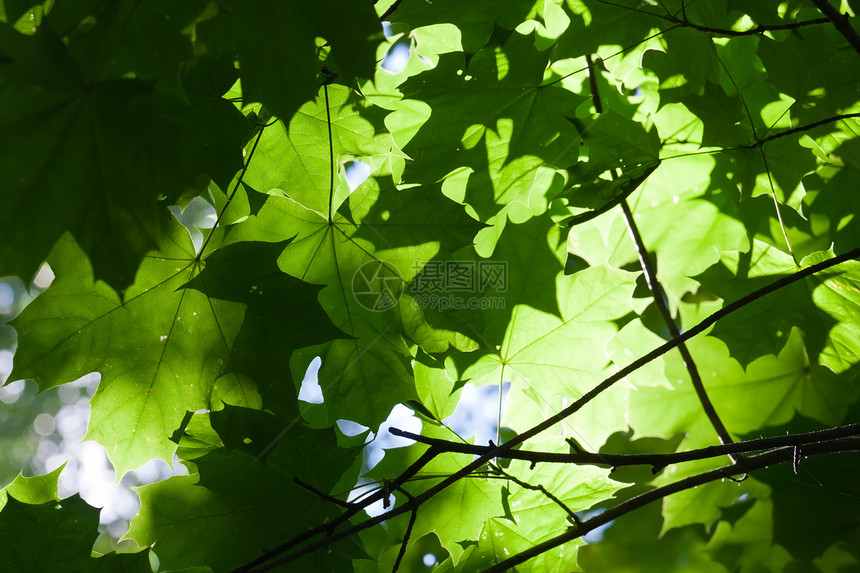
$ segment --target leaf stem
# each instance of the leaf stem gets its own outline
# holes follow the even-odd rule
[[[208,244],[213,236],[219,224],[236,194],[249,167],[251,161],[265,129],[269,124],[262,125],[256,137],[250,152],[231,193],[230,194],[224,206],[219,213],[213,226],[204,241],[196,257],[197,261],[200,261]]]
[[[323,83],[324,94],[326,106],[326,110],[328,134],[329,151],[330,159],[330,181],[329,198],[328,223],[331,224],[333,220],[334,181],[335,163],[334,165],[333,147],[332,128],[328,90],[327,87],[329,83]]]

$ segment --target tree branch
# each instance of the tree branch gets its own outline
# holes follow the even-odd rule
[[[331,533],[326,539],[311,544],[275,560],[271,560],[319,533],[331,532],[362,508],[382,497],[382,493],[378,492],[331,522],[308,531],[272,550],[266,552],[255,561],[237,569],[233,573],[263,572],[271,570],[377,524],[413,509],[496,457],[504,457],[516,446],[523,443],[572,415],[598,395],[631,373],[673,349],[679,344],[705,331],[719,320],[739,309],[769,294],[814,274],[860,256],[860,247],[777,280],[725,306],[682,334],[677,338],[667,342],[637,359],[604,380],[569,406],[528,430],[490,450],[410,501],[376,517],[366,520],[338,533]],[[395,480],[399,484],[403,483],[442,451],[432,447]],[[739,473],[735,466],[730,476]]]
[[[568,520],[573,523],[580,523],[578,516],[562,501],[559,498],[549,491],[541,484],[534,485],[524,481],[509,473],[496,464],[490,463],[489,467],[500,475],[525,489],[542,492],[541,493],[568,514]]]
[[[799,28],[810,25],[821,24],[829,22],[828,18],[817,18],[804,21],[789,23],[791,24],[773,25],[766,25],[760,24],[753,28],[747,30],[737,31],[710,27],[691,23],[687,21],[683,22],[679,22],[680,25],[715,35],[723,36],[738,37],[752,35],[757,35],[767,31],[790,30]]]
[[[649,258],[648,253],[632,213],[626,200],[621,202],[622,213],[629,233],[635,246],[640,265],[643,271],[647,286],[658,310],[673,339],[680,337],[680,332],[671,315],[665,301],[662,287],[657,278],[656,272]],[[713,405],[708,395],[694,360],[685,343],[681,341],[677,348],[682,357],[685,366],[691,378],[691,382],[706,415],[717,434],[721,443],[728,444],[733,442],[731,437]],[[736,458],[732,457],[732,462],[737,462]]]
[[[638,495],[583,522],[579,525],[568,528],[565,532],[551,539],[533,546],[526,550],[487,569],[484,573],[500,573],[565,543],[581,537],[591,531],[641,507],[675,493],[695,487],[716,480],[730,477],[738,474],[738,466],[731,465],[688,477],[679,481]],[[795,460],[795,447],[786,447],[744,459],[743,466],[745,472],[753,471]],[[803,457],[846,451],[860,451],[860,438],[855,437],[814,444],[803,448]]]
[[[860,55],[860,36],[852,26],[848,20],[848,16],[841,14],[832,6],[828,0],[811,0],[811,3],[815,5],[843,36],[856,51]]]
[[[418,505],[412,509],[410,519],[405,533],[399,549],[398,554],[392,569],[392,573],[397,573],[403,558],[406,552],[408,543],[417,517]],[[397,485],[396,489],[404,494],[410,501],[415,498],[410,493]]]
[[[341,500],[324,492],[305,482],[296,476],[294,476],[293,481],[298,485],[313,493],[319,497],[336,505],[350,509],[352,508],[353,504],[349,502]]]
[[[860,437],[860,423],[857,423],[813,432],[755,439],[667,454],[615,454],[584,452],[563,453],[520,450],[511,450],[496,457],[507,459],[514,459],[537,463],[558,463],[620,467],[625,466],[650,465],[655,469],[655,473],[669,465],[718,457],[725,455],[741,454],[777,448],[806,446],[806,445],[850,437]],[[458,453],[482,456],[491,452],[495,447],[469,444],[427,437],[392,427],[388,429],[394,435],[410,439],[448,453]]]
[[[333,535],[334,530],[363,509],[387,496],[388,492],[387,488],[383,488],[368,496],[360,502],[355,502],[351,504],[349,509],[333,520],[295,536],[279,546],[265,552],[255,560],[235,569],[230,573],[243,573],[253,571],[269,571],[272,567],[263,564],[320,534],[327,534],[327,539],[342,538]],[[442,451],[431,447],[414,462],[397,478],[389,482],[392,487],[398,488],[416,474]],[[395,508],[392,512],[382,514],[382,519],[374,518],[358,525],[368,524],[366,527],[382,522],[388,515],[399,508]],[[329,543],[324,542],[319,546],[324,546]],[[364,526],[355,531],[364,530]]]
[[[856,118],[860,117],[860,113],[849,113],[835,116],[805,125],[783,131],[761,139],[752,144],[741,146],[738,148],[752,148],[757,147],[763,144],[776,139],[797,133],[808,131],[817,127],[838,121],[851,118]]]
[[[397,9],[403,0],[397,0],[380,16],[380,20],[384,21],[388,19]]]

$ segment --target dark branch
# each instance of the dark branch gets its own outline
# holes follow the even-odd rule
[[[396,11],[400,4],[401,4],[402,0],[397,0],[380,16],[380,20],[384,21]]]
[[[841,14],[832,6],[828,0],[810,0],[827,18],[857,52],[860,55],[860,36],[852,26],[848,20],[848,16]]]
[[[308,490],[323,499],[340,506],[350,509],[354,505],[346,501],[341,500],[326,493],[303,481],[299,477],[294,477],[293,481],[300,486]]]
[[[860,117],[860,113],[850,113],[848,114],[843,114],[824,119],[813,123],[786,130],[764,138],[752,144],[741,146],[739,148],[752,148],[776,139],[798,133],[808,131],[817,127],[845,119]]]
[[[521,480],[515,476],[508,473],[496,464],[490,463],[491,469],[501,475],[506,479],[515,483],[526,490],[538,491],[568,514],[568,520],[573,523],[579,524],[580,520],[573,510],[572,510],[556,496],[550,492],[541,484],[535,485]]]
[[[720,479],[731,477],[738,474],[738,466],[731,465],[692,476],[636,496],[585,521],[580,525],[568,528],[565,532],[551,539],[533,546],[521,553],[503,561],[486,570],[485,573],[500,573],[567,542],[574,540],[597,528],[650,503],[664,498],[669,495]],[[753,471],[794,460],[795,448],[787,447],[753,456],[744,460],[743,467],[744,471]],[[804,448],[802,453],[804,457],[846,451],[860,451],[860,438],[855,437],[827,442],[817,443]]]
[[[762,32],[781,30],[790,30],[800,28],[805,26],[826,23],[830,20],[826,18],[819,18],[809,20],[779,25],[766,25],[760,24],[753,28],[746,30],[739,31],[716,28],[694,24],[689,22],[680,22],[681,25],[718,36],[729,36],[736,37],[761,34]]]
[[[788,30],[800,28],[805,26],[826,23],[833,20],[829,18],[820,18],[785,24],[769,25],[760,24],[751,29],[739,31],[705,26],[692,23],[686,17],[686,5],[682,3],[680,11],[673,14],[659,14],[605,1],[606,0],[598,0],[602,3],[619,9],[623,9],[658,18],[678,26],[688,27],[714,35],[723,36],[744,36],[760,34],[767,31]],[[812,0],[816,5],[821,1],[826,2],[827,0]],[[682,14],[682,18],[677,17],[678,12]]]
[[[388,488],[383,488],[365,498],[360,502],[352,503],[349,509],[336,518],[329,522],[313,528],[296,536],[272,550],[268,550],[255,560],[232,571],[231,573],[241,573],[253,571],[266,571],[271,570],[272,566],[265,563],[303,543],[321,534],[326,534],[328,538],[333,540],[345,537],[332,535],[334,530],[369,505],[385,498],[388,493]],[[398,488],[417,473],[438,455],[443,452],[431,447],[399,476],[388,483],[390,487]],[[400,508],[396,508],[389,512],[358,525],[368,524],[367,527],[383,521],[393,512],[397,511]],[[347,531],[350,535],[352,530],[359,531],[365,528],[356,526]],[[319,546],[329,545],[324,541]]]
[[[392,569],[392,573],[397,573],[403,558],[405,555],[407,547],[417,516],[418,506],[416,506],[412,509],[409,522],[407,528],[400,546],[399,552]],[[414,499],[412,495],[404,489],[398,486],[396,489],[401,492],[411,501]]]
[[[592,96],[592,100],[596,113],[599,114],[603,112],[602,102],[600,98],[596,76],[595,74],[600,72],[595,68],[590,54],[586,54],[586,60],[588,68],[588,78]]]
[[[581,452],[562,453],[521,450],[511,450],[496,457],[507,459],[514,459],[537,463],[558,463],[595,465],[616,467],[642,465],[649,465],[658,470],[673,464],[695,461],[727,455],[740,454],[785,447],[797,447],[850,437],[860,436],[860,423],[857,423],[813,432],[755,439],[667,454],[616,454]],[[491,452],[493,447],[468,444],[427,437],[391,427],[388,431],[397,436],[404,437],[449,453],[459,453],[483,456]]]
[[[626,200],[621,202],[623,216],[631,238],[635,246],[640,265],[643,271],[647,286],[658,310],[673,339],[680,337],[680,332],[675,323],[666,304],[662,287],[657,278],[656,272],[649,258],[648,253],[631,211]],[[733,442],[731,437],[713,405],[708,395],[694,360],[685,343],[680,341],[678,348],[698,398],[708,419],[715,430],[722,444],[728,444]],[[738,461],[732,457],[733,462]]]

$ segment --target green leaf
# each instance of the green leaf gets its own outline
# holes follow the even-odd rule
[[[165,0],[156,0],[140,4],[126,0],[101,4],[90,0],[87,7],[96,13],[91,26],[79,27],[70,34],[69,50],[81,65],[86,76],[92,80],[120,78],[129,73],[140,79],[151,80],[160,80],[166,84],[176,87],[181,65],[193,58],[192,36],[189,29],[202,14],[206,5],[203,0],[194,0],[178,4]],[[46,19],[47,24],[57,29],[66,29],[71,10],[61,6],[56,17],[53,9]],[[122,29],[121,41],[116,40],[117,29]],[[84,18],[88,12],[77,13],[78,18]]]
[[[655,6],[647,3],[642,4],[633,0],[608,3],[577,0],[567,2],[567,7],[573,15],[568,33],[560,38],[557,47],[559,58],[572,58],[597,53],[599,46],[618,46],[623,49],[637,44],[651,32],[653,28],[660,26],[661,20],[650,15],[660,10]]]
[[[722,71],[711,39],[697,30],[682,27],[669,30],[663,36],[665,44],[665,51],[652,50],[645,53],[642,62],[643,66],[652,69],[660,78],[662,91],[669,99],[689,94],[699,94],[704,90],[706,81],[719,82]]]
[[[503,515],[501,492],[501,483],[477,474],[459,481],[422,506],[415,523],[412,535],[419,537],[429,532],[435,532],[444,548],[450,553],[454,562],[458,562],[464,553],[463,541],[477,540],[485,521],[495,516]],[[472,459],[469,455],[446,453],[436,457],[419,472],[415,479],[403,486],[413,497],[425,491]],[[385,459],[365,476],[375,480],[389,479],[396,474],[398,467],[406,467],[417,459],[427,449],[424,445],[414,445],[409,447],[386,451]],[[443,427],[424,426],[423,435],[445,439],[457,439],[450,429]],[[407,517],[398,517],[391,526],[397,531],[402,531],[406,524]],[[394,499],[402,499],[395,492]],[[466,513],[462,508],[470,508]]]
[[[700,527],[689,527],[670,531],[664,535],[660,535],[661,518],[659,505],[650,504],[615,521],[603,534],[598,542],[585,545],[578,551],[578,565],[586,572],[635,570],[650,573],[656,573],[664,571],[722,573],[726,570],[702,551],[708,541]]]
[[[823,365],[838,374],[850,369],[858,362],[857,333],[853,318],[859,303],[857,278],[860,267],[855,261],[849,261],[780,290],[779,295],[766,297],[717,324],[712,333],[728,344],[733,356],[745,363],[762,354],[775,352],[785,344],[793,326],[801,328],[811,363]],[[696,278],[705,288],[728,301],[734,300],[770,282],[797,270],[791,258],[775,248],[756,241],[752,250],[746,253],[732,251],[721,254],[721,261]],[[800,265],[806,267],[831,257],[830,253],[819,253],[805,258]],[[748,324],[757,324],[757,330],[746,328]]]
[[[801,563],[808,565],[813,558],[818,557],[830,546],[837,543],[849,551],[855,561],[859,558],[856,542],[860,539],[860,520],[858,516],[858,493],[857,482],[850,477],[860,461],[855,453],[839,457],[838,461],[832,456],[824,456],[806,460],[801,460],[796,475],[790,466],[784,465],[766,470],[760,474],[760,479],[773,488],[774,512],[774,542],[782,545]]]
[[[348,80],[358,76],[371,77],[376,47],[382,39],[382,31],[371,5],[361,5],[345,0],[326,0],[312,5],[302,2],[220,0],[219,5],[219,24],[225,27],[239,54],[245,102],[261,102],[283,120],[287,120],[306,101],[313,98],[315,90],[312,86],[316,83],[322,64],[317,56],[315,38],[321,37],[331,44],[335,70]],[[268,62],[274,62],[283,73],[276,73]]]
[[[571,277],[560,276],[556,281],[560,316],[522,304],[513,307],[510,322],[504,331],[488,331],[488,340],[502,342],[495,352],[486,355],[464,372],[464,377],[476,383],[498,383],[512,381],[529,389],[539,404],[549,402],[558,394],[574,399],[582,395],[606,375],[609,358],[602,349],[617,330],[610,320],[621,316],[631,309],[623,307],[633,288],[633,278],[631,274],[603,267],[595,267]],[[607,289],[599,288],[609,279],[613,287]]]
[[[462,54],[443,55],[435,68],[408,80],[399,88],[406,98],[385,121],[398,143],[404,145],[397,133],[415,133],[414,125],[422,125],[403,150],[416,161],[408,164],[403,176],[405,182],[431,186],[443,180],[443,192],[454,200],[468,204],[482,221],[495,220],[502,225],[504,217],[521,222],[546,210],[549,197],[562,180],[555,170],[573,164],[578,156],[579,132],[567,119],[583,98],[556,86],[541,84],[548,56],[534,49],[530,38],[513,33],[505,43],[483,48],[466,63]],[[427,120],[426,105],[434,110]]]
[[[824,367],[810,365],[799,331],[795,330],[779,354],[761,356],[744,368],[730,356],[726,347],[721,341],[711,337],[690,341],[688,346],[712,403],[728,430],[734,434],[751,434],[764,428],[788,424],[797,412],[826,424],[839,424],[844,418],[849,407],[860,395],[854,383],[836,376]],[[688,432],[684,445],[689,448],[714,444],[716,436],[701,407],[679,354],[667,354],[666,378],[673,383],[671,388],[645,387],[630,396],[629,424],[641,434],[667,437],[679,432]],[[656,404],[664,404],[663,408],[657,409]]]
[[[103,377],[92,402],[91,426],[87,437],[105,445],[119,477],[155,456],[170,462],[176,445],[168,440],[186,413],[208,407],[218,379],[230,363],[232,343],[242,322],[243,305],[210,298],[195,290],[178,290],[200,271],[187,231],[176,224],[173,236],[165,240],[161,251],[147,258],[123,300],[103,282],[93,280],[92,272],[79,248],[68,238],[61,241],[49,259],[57,278],[49,290],[14,321],[22,348],[17,355],[12,378],[33,378],[43,390],[72,380],[97,370]],[[75,307],[65,303],[71,297],[78,297]],[[245,392],[256,393],[252,383]]]
[[[507,568],[519,571],[842,572],[858,568],[855,437],[816,445],[843,451],[823,458],[799,447],[793,464],[754,473],[740,483],[721,479],[685,488],[684,480],[733,463],[727,455],[664,465],[658,457],[636,467],[494,459],[413,508],[403,505],[474,462],[474,452],[445,424],[510,444],[520,453],[666,454],[715,445],[720,440],[690,380],[694,366],[728,434],[737,440],[770,436],[789,453],[793,434],[860,421],[858,263],[850,260],[751,302],[685,342],[691,358],[673,348],[606,388],[605,379],[670,340],[672,322],[685,333],[710,314],[768,283],[856,247],[860,153],[858,61],[845,32],[857,17],[824,15],[818,7],[849,11],[846,2],[634,0],[414,0],[286,2],[276,0],[0,2],[0,323],[13,322],[0,336],[0,378],[32,377],[44,391],[95,371],[101,375],[85,436],[105,445],[119,475],[155,457],[184,464],[191,473],[139,488],[142,508],[121,548],[152,547],[133,555],[93,556],[112,543],[98,532],[97,512],[76,497],[58,501],[56,475],[17,478],[0,493],[0,570],[136,571],[169,570],[424,571],[432,553],[438,571],[480,571],[564,534],[579,520],[590,533]],[[13,477],[25,448],[60,402],[50,394],[35,400],[17,384],[0,392],[3,447]],[[431,443],[385,450],[366,444],[399,402],[415,410]],[[167,212],[186,207],[202,193],[215,205],[215,225],[198,251]],[[386,488],[396,513],[370,525],[360,502],[368,488]],[[660,288],[649,289],[639,260],[650,260]],[[630,512],[592,530],[602,511]],[[296,397],[317,380],[324,399]],[[57,430],[65,433],[66,409],[55,415]],[[26,286],[47,255],[50,263]],[[657,310],[661,290],[669,313]]]
[[[65,465],[64,464],[48,474],[30,477],[25,477],[22,472],[9,484],[1,489],[3,503],[10,496],[26,504],[40,504],[58,500],[58,491],[57,480]]]
[[[472,572],[482,571],[512,555],[519,553],[540,542],[543,535],[524,535],[508,521],[496,518],[487,521],[476,546],[470,550],[461,570]],[[562,545],[544,553],[516,569],[531,572],[545,571],[562,573],[576,566],[577,551],[584,542],[577,540]]]
[[[287,245],[287,241],[276,243],[260,243],[249,241],[229,245],[217,250],[206,258],[204,269],[185,285],[213,298],[245,304],[245,311],[242,326],[231,347],[231,362],[224,372],[254,378],[269,410],[278,407],[278,414],[294,415],[295,393],[292,386],[284,383],[284,378],[289,372],[289,350],[317,344],[344,336],[331,323],[316,301],[319,288],[284,274],[278,267],[276,261]],[[300,324],[305,325],[302,329],[290,328]]]
[[[535,4],[534,0],[476,0],[465,5],[455,0],[442,0],[430,6],[422,0],[406,0],[400,4],[391,16],[392,23],[401,23],[415,29],[442,23],[446,24],[451,23],[460,30],[462,37],[462,50],[468,53],[476,52],[485,46],[494,32],[494,24],[511,31],[532,11]]]
[[[393,143],[391,135],[383,131],[377,132],[383,120],[366,110],[369,105],[352,90],[340,85],[331,85],[326,88],[328,95],[326,99],[321,89],[314,101],[303,105],[292,119],[278,122],[266,129],[252,158],[244,181],[253,188],[263,193],[270,193],[278,189],[305,206],[323,213],[337,210],[352,192],[346,183],[344,170],[346,162],[358,160],[372,168],[371,175],[390,173],[390,166],[400,155]],[[331,167],[328,140],[328,118],[330,114],[333,150],[336,167]],[[329,189],[334,177],[334,196],[330,205]]]
[[[142,506],[125,537],[133,539],[143,547],[156,543],[162,568],[177,569],[205,562],[212,564],[215,571],[228,571],[256,557],[262,552],[305,530],[309,524],[333,517],[336,507],[293,482],[293,477],[298,477],[325,492],[331,492],[352,463],[357,451],[348,452],[337,448],[332,430],[309,430],[296,425],[280,435],[265,464],[240,452],[227,453],[224,449],[214,450],[193,461],[198,472],[187,476],[176,476],[164,481],[138,488]],[[319,557],[310,557],[294,565],[300,569],[316,562],[318,568],[334,571],[347,570],[348,561],[335,553],[319,561]],[[256,484],[251,488],[245,487],[246,482]]]
[[[384,420],[395,403],[415,398],[414,384],[409,369],[411,357],[405,342],[395,325],[400,322],[397,301],[405,285],[427,261],[453,251],[467,241],[478,225],[455,204],[448,201],[429,215],[425,209],[421,190],[383,190],[377,194],[396,193],[385,209],[375,208],[376,193],[370,189],[363,202],[350,200],[353,219],[362,222],[357,226],[339,214],[330,225],[325,215],[287,198],[271,197],[260,213],[230,235],[231,241],[252,239],[271,241],[297,235],[279,258],[280,269],[309,283],[326,285],[318,298],[334,324],[353,339],[333,341],[311,352],[310,356],[323,356],[319,377],[331,422],[345,417],[373,428]],[[448,333],[420,332],[430,345],[447,347]],[[410,315],[415,316],[410,303],[404,302]],[[363,384],[365,379],[374,379],[374,384]]]
[[[427,354],[419,349],[412,366],[415,379],[416,392],[421,404],[426,407],[436,420],[440,421],[453,414],[459,401],[461,388],[457,388],[456,381],[449,375],[444,366]]]
[[[4,571],[29,571],[35,573],[49,573],[59,570],[72,570],[102,572],[151,573],[148,551],[127,555],[110,554],[96,559],[91,557],[92,548],[98,534],[97,528],[99,510],[88,505],[77,495],[61,500],[54,500],[38,503],[31,497],[32,502],[17,500],[17,495],[28,497],[21,487],[30,488],[21,484],[12,484],[11,494],[0,512],[0,533],[4,540],[4,550],[0,556],[0,564]],[[58,472],[32,479],[52,482],[55,491]],[[50,533],[50,544],[43,541],[46,532]]]

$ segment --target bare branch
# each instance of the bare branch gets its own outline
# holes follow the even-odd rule
[[[796,447],[850,437],[860,436],[860,423],[857,423],[813,432],[755,439],[667,454],[620,454],[581,452],[562,453],[521,450],[512,450],[496,456],[505,459],[514,459],[537,463],[583,464],[615,467],[645,465],[651,465],[656,471],[673,464],[695,461],[727,455],[748,453],[783,447]],[[494,447],[468,444],[423,436],[392,427],[388,430],[394,435],[411,439],[417,442],[429,445],[441,451],[482,456],[492,451]]]
[[[632,213],[626,200],[621,202],[623,216],[629,233],[634,244],[641,267],[643,271],[647,286],[672,339],[680,337],[680,332],[672,317],[665,300],[662,287],[657,278],[656,272],[649,258],[648,253]],[[722,444],[728,444],[734,442],[713,405],[708,395],[694,360],[685,343],[681,341],[677,348],[681,355],[700,403],[708,419],[715,430]],[[737,462],[736,458],[732,457],[732,461]]]
[[[832,6],[828,0],[810,0],[816,6],[845,38],[854,49],[860,54],[860,36],[850,23],[847,15],[840,14],[837,9]]]
[[[580,523],[579,517],[563,502],[559,498],[549,491],[541,484],[534,485],[524,481],[509,473],[496,464],[490,463],[490,467],[496,472],[503,476],[508,480],[513,482],[525,489],[540,492],[551,501],[557,505],[568,514],[568,520],[576,524]]]
[[[341,500],[326,493],[303,481],[299,477],[294,477],[293,480],[296,484],[306,489],[323,499],[337,505],[351,509],[354,504]]]
[[[688,477],[671,484],[645,492],[585,521],[580,525],[568,528],[565,532],[549,540],[533,546],[526,550],[487,569],[485,573],[500,573],[565,543],[581,537],[590,531],[650,503],[664,498],[669,495],[707,483],[739,474],[738,465],[731,465]],[[795,447],[786,447],[744,459],[743,471],[748,472],[795,460]],[[855,437],[814,444],[803,449],[803,457],[846,451],[860,451],[860,438]]]

